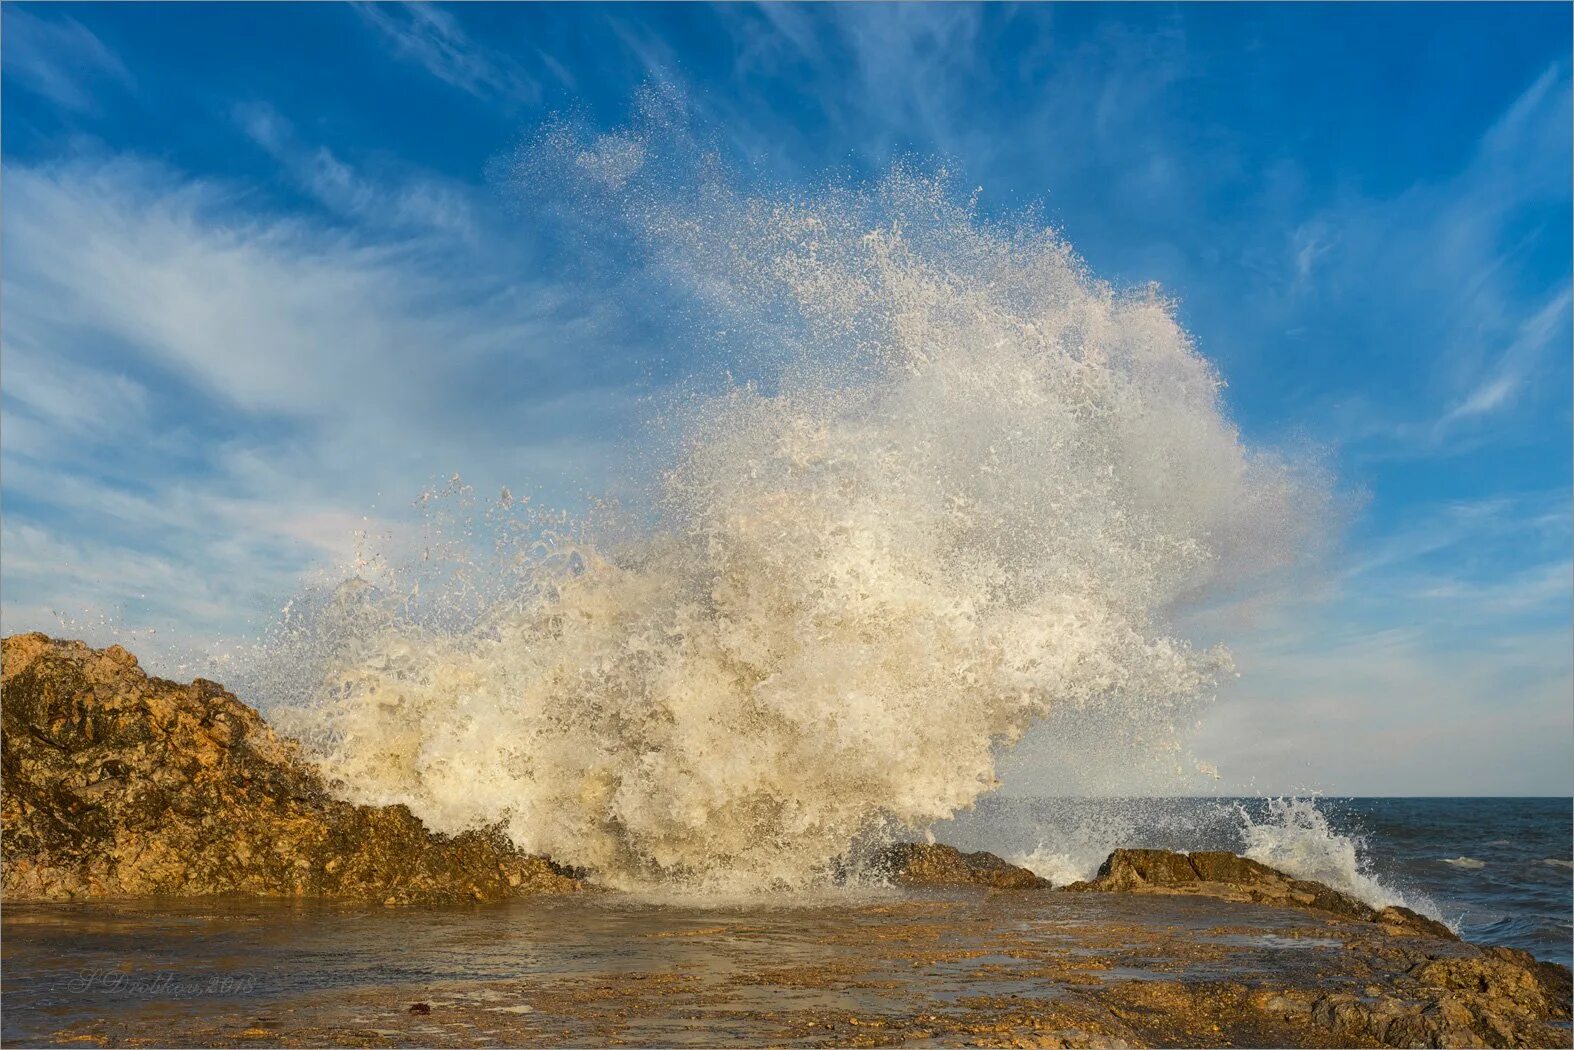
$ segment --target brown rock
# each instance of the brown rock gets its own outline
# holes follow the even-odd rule
[[[1302,1045],[1426,1047],[1524,1047],[1569,1045],[1570,988],[1568,968],[1539,961],[1523,951],[1494,947],[1483,948],[1456,941],[1438,946],[1437,953],[1389,941],[1387,929],[1355,937],[1346,943],[1346,955],[1361,959],[1371,982],[1364,989],[1325,991],[1313,987],[1261,988],[1248,997],[1247,1005],[1265,1018],[1289,1021],[1316,1034]]]
[[[571,890],[580,883],[548,860],[520,853],[495,828],[448,836],[431,834],[406,807],[360,807],[332,798],[317,772],[253,710],[216,683],[200,679],[186,685],[147,676],[130,653],[115,645],[103,651],[30,633],[4,639],[0,812],[5,900],[236,894],[321,897],[402,903],[501,899],[522,894]]]
[[[1536,1047],[1569,1045],[1569,971],[1564,967],[1539,961],[1514,949],[1459,946],[1456,954],[1444,957],[1412,953],[1413,964],[1358,996],[1345,992],[1325,994],[1314,1001],[1305,1015],[1306,1023],[1323,1029],[1346,1046],[1370,1043],[1386,1046],[1452,1047]],[[1271,1012],[1273,996],[1258,1007]]]
[[[1394,929],[1446,939],[1457,939],[1457,935],[1444,924],[1405,907],[1399,906],[1390,906],[1380,910],[1374,920]]]
[[[1199,875],[1187,855],[1164,850],[1115,850],[1100,868],[1095,878],[1095,885],[1112,890],[1128,890],[1143,887],[1169,887],[1190,886],[1199,882]]]
[[[1050,883],[1027,869],[1010,864],[994,854],[981,851],[965,854],[952,847],[938,844],[898,843],[881,849],[871,865],[874,870],[886,873],[896,883],[912,886],[978,885],[1001,889],[1032,889],[1049,887]]]
[[[1567,1017],[1572,993],[1569,970],[1565,967],[1537,960],[1527,952],[1503,946],[1484,947],[1477,956],[1430,959],[1416,966],[1412,972],[1421,983],[1443,989],[1453,994],[1484,998],[1499,1009],[1511,1012],[1541,1013],[1562,1011],[1561,1016]]]

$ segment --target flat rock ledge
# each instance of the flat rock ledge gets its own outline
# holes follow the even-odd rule
[[[492,901],[526,894],[574,891],[582,884],[573,872],[517,850],[497,829],[446,836],[430,833],[405,806],[365,807],[334,799],[295,743],[277,736],[256,711],[216,683],[200,679],[184,685],[146,675],[131,654],[117,645],[100,650],[36,633],[7,637],[0,644],[0,826],[1,892],[6,901],[133,897],[238,895],[311,897],[390,904]]]

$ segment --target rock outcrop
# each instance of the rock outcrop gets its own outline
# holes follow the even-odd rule
[[[1457,940],[1457,936],[1443,924],[1402,906],[1374,908],[1355,898],[1317,882],[1300,880],[1259,862],[1229,852],[1207,851],[1188,853],[1147,849],[1117,849],[1106,859],[1093,880],[1070,884],[1063,889],[1075,892],[1131,892],[1195,894],[1220,898],[1309,909],[1360,921],[1381,924],[1392,932]]]
[[[133,655],[116,645],[102,650],[29,633],[3,640],[3,734],[0,738],[0,810],[3,821],[3,897],[9,901],[96,897],[246,895],[319,897],[394,904],[495,900],[528,893],[569,891],[581,885],[572,873],[517,850],[496,830],[445,836],[430,833],[404,806],[363,807],[333,799],[318,773],[250,707],[216,684],[199,678],[186,686],[144,674]]]
[[[948,886],[971,885],[1002,889],[1031,889],[1050,888],[1050,882],[1025,868],[1014,865],[991,853],[981,851],[965,854],[952,847],[938,844],[896,843],[879,850],[870,867],[901,886]]]
[[[1267,1021],[1288,1024],[1318,1035],[1313,1045],[1428,1047],[1524,1047],[1569,1045],[1571,986],[1569,968],[1541,961],[1518,949],[1465,944],[1445,925],[1401,906],[1378,909],[1320,883],[1296,879],[1262,863],[1227,852],[1201,851],[1188,854],[1162,850],[1120,849],[1109,855],[1094,879],[1065,887],[1066,891],[1194,895],[1301,909],[1349,930],[1344,954],[1358,958],[1367,983],[1358,988],[1258,987],[1240,1003]]]
[[[1527,953],[1512,948],[1459,945],[1460,954],[1444,956],[1412,948],[1372,949],[1373,958],[1390,957],[1389,970],[1379,983],[1357,990],[1324,990],[1302,987],[1277,991],[1260,989],[1250,998],[1250,1005],[1260,1013],[1327,1033],[1333,1045],[1372,1045],[1406,1047],[1535,1047],[1570,1046],[1570,976],[1567,967],[1540,961]]]

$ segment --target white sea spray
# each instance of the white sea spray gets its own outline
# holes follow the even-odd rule
[[[1032,725],[1057,709],[1173,712],[1176,724],[1232,665],[1223,649],[1196,650],[1171,625],[1187,606],[1275,573],[1317,545],[1329,496],[1320,475],[1246,444],[1223,410],[1220,376],[1176,320],[1174,305],[1151,287],[1122,292],[1094,278],[1061,236],[1031,224],[985,224],[944,178],[898,168],[876,183],[781,197],[740,192],[713,164],[696,164],[677,180],[651,129],[591,139],[555,128],[517,168],[534,179],[583,180],[575,191],[635,234],[651,262],[713,312],[744,358],[772,361],[768,378],[670,401],[660,422],[676,443],[651,508],[521,533],[491,574],[469,575],[460,612],[415,617],[392,568],[389,583],[338,594],[310,618],[321,660],[281,715],[346,796],[357,801],[405,804],[438,832],[500,823],[519,846],[593,869],[612,885],[805,886],[823,878],[854,841],[893,828],[920,829],[965,807],[996,786],[996,758]]]
[[[1239,808],[1240,828],[1244,855],[1301,879],[1317,881],[1351,895],[1378,909],[1398,904],[1437,918],[1443,915],[1437,904],[1421,893],[1402,892],[1378,878],[1371,869],[1365,840],[1362,834],[1335,830],[1315,797],[1287,797],[1267,800],[1265,812],[1256,820],[1245,808]]]

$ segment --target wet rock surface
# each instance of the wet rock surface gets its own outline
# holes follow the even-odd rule
[[[1,701],[0,780],[3,784],[3,892],[5,901],[230,894],[329,897],[388,904],[498,900],[525,893],[573,890],[578,882],[543,859],[522,854],[495,831],[478,831],[448,837],[431,834],[406,808],[356,806],[335,799],[292,742],[277,736],[256,712],[216,683],[200,679],[186,685],[147,676],[130,653],[116,645],[103,650],[31,633],[3,639]]]
[[[987,892],[974,887],[893,891],[820,903],[660,907],[612,893],[542,896],[475,908],[383,909],[304,902],[236,902],[226,911],[209,902],[16,906],[4,912],[7,1045],[560,1046],[897,1046],[1092,1047],[1141,1046],[1569,1046],[1567,972],[1514,952],[1413,935],[1321,912],[1188,895]],[[173,992],[155,982],[169,972],[180,976]],[[220,978],[230,981],[224,995],[205,992]]]

